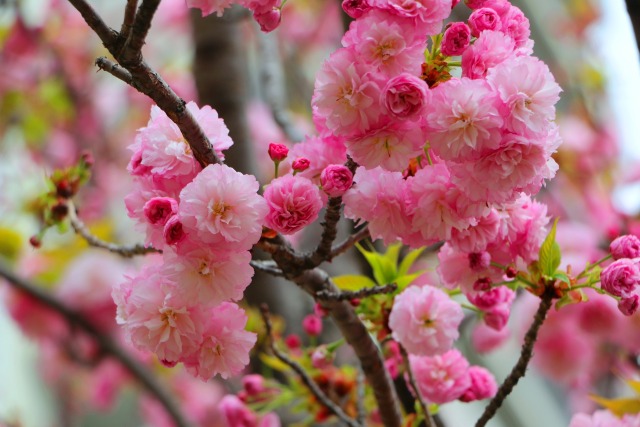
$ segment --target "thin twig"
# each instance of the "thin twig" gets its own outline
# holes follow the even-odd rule
[[[162,253],[161,250],[151,247],[146,247],[140,244],[124,246],[104,241],[91,233],[86,226],[77,216],[75,208],[71,202],[69,202],[69,208],[68,215],[71,224],[76,233],[78,234],[91,246],[107,250],[111,252],[127,258],[140,255],[146,255],[152,253]]]
[[[24,292],[42,304],[53,310],[66,319],[69,324],[77,327],[85,332],[94,339],[104,353],[111,355],[123,365],[132,376],[139,382],[160,402],[178,427],[187,427],[191,424],[186,420],[179,407],[171,396],[150,372],[114,341],[99,330],[87,319],[82,315],[64,304],[46,292],[40,287],[14,274],[4,263],[0,261],[0,275],[11,285],[20,291]]]
[[[125,9],[123,21],[120,32],[120,37],[125,41],[129,38],[131,31],[135,18],[136,11],[138,0],[127,0],[127,3]]]
[[[370,237],[370,232],[367,226],[357,232],[351,235],[339,244],[333,246],[329,255],[327,258],[328,261],[345,252],[355,245],[357,243],[369,237]]]
[[[410,385],[415,397],[419,404],[422,410],[425,419],[425,423],[426,427],[434,427],[434,422],[429,412],[428,407],[422,395],[410,365],[409,358],[407,353],[403,346],[399,345],[401,353],[404,363],[406,372],[409,378]]]
[[[94,30],[111,54],[131,75],[131,81],[130,85],[153,100],[156,104],[179,128],[182,134],[189,145],[196,159],[203,168],[212,163],[222,163],[214,150],[212,145],[202,128],[188,109],[184,100],[179,97],[156,72],[152,70],[139,53],[144,40],[141,36],[147,34],[152,16],[159,0],[147,0],[140,6],[132,27],[132,35],[136,41],[123,50],[122,40],[117,32],[108,27],[92,7],[84,0],[68,0],[79,11],[89,26]]]
[[[525,376],[527,367],[533,353],[533,348],[537,338],[538,332],[545,319],[548,312],[552,305],[552,301],[555,295],[555,291],[553,286],[547,286],[543,294],[532,324],[525,335],[524,342],[519,359],[508,376],[499,388],[496,394],[485,409],[480,419],[476,422],[475,427],[484,427],[489,420],[493,417],[506,398],[511,392],[520,379]]]
[[[333,292],[326,290],[321,291],[316,294],[317,299],[325,301],[328,300],[343,301],[363,298],[374,295],[381,294],[392,293],[398,289],[397,284],[393,283],[365,288],[355,291],[343,291]]]
[[[251,260],[250,265],[256,270],[267,273],[274,276],[279,277],[284,277],[284,272],[278,268],[275,262],[271,261],[255,260]]]
[[[316,382],[311,378],[301,366],[279,350],[275,344],[269,312],[269,310],[266,304],[261,304],[261,312],[272,352],[278,359],[287,365],[298,374],[303,382],[312,393],[323,405],[343,422],[350,427],[362,427],[355,420],[350,417],[320,389]]]
[[[133,85],[133,78],[131,74],[127,70],[116,63],[107,59],[106,57],[100,57],[96,59],[95,64],[100,70],[107,72],[129,85]]]

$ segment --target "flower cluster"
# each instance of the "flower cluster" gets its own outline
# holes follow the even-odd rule
[[[247,318],[243,310],[231,301],[240,300],[253,275],[249,250],[260,238],[263,221],[268,209],[265,200],[257,194],[259,185],[254,177],[242,174],[224,165],[210,165],[203,169],[197,163],[181,133],[163,112],[154,106],[149,123],[137,133],[129,169],[134,178],[135,188],[125,199],[129,214],[146,233],[146,243],[163,250],[162,260],[153,260],[139,272],[114,288],[113,295],[118,307],[117,322],[123,325],[130,340],[138,349],[152,351],[169,367],[181,361],[191,373],[203,379],[219,374],[224,377],[238,373],[249,361],[248,353],[256,339],[256,335],[244,330]],[[210,107],[199,108],[192,102],[186,106],[202,127],[218,155],[232,144],[225,124]]]
[[[610,294],[620,298],[618,305],[619,310],[624,314],[629,316],[636,312],[640,304],[640,239],[634,235],[624,235],[615,239],[610,246],[610,252],[615,261],[603,269],[601,276],[601,287]]]

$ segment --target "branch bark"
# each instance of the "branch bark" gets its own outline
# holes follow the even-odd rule
[[[475,427],[484,427],[487,423],[496,413],[508,395],[510,394],[521,378],[525,376],[528,364],[533,354],[533,348],[536,341],[539,330],[543,323],[549,310],[552,305],[552,301],[555,295],[555,289],[551,286],[547,286],[543,294],[532,324],[526,334],[520,356],[516,364],[508,376],[499,388],[496,394],[485,409],[480,419],[476,422]]]
[[[14,274],[4,263],[0,261],[0,277],[4,278],[14,288],[27,294],[42,304],[64,317],[69,324],[82,330],[94,339],[104,353],[110,355],[120,362],[131,375],[152,395],[158,400],[178,427],[190,427],[191,425],[184,416],[173,398],[156,379],[154,375],[150,372],[114,341],[95,327],[83,316],[65,305],[36,285]]]
[[[629,16],[633,27],[637,46],[640,51],[640,3],[636,0],[625,0]]]

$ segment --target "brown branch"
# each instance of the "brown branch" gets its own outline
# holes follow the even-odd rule
[[[71,224],[75,232],[81,236],[90,246],[105,249],[111,252],[127,258],[139,255],[145,255],[151,253],[162,253],[161,250],[151,247],[146,247],[140,244],[127,246],[119,245],[101,240],[101,239],[91,233],[86,226],[77,216],[75,208],[70,201],[68,215]]]
[[[119,62],[126,66],[136,66],[142,62],[142,55],[141,50],[145,42],[149,30],[150,30],[153,17],[159,5],[160,0],[143,0],[134,18],[134,21],[131,27],[131,33],[127,38],[122,49],[122,54],[118,58]]]
[[[347,343],[351,345],[360,362],[364,373],[373,391],[383,424],[387,427],[400,427],[402,423],[397,394],[389,374],[384,365],[384,361],[379,348],[349,302],[343,301],[328,300],[320,302],[321,306],[329,313],[344,337]],[[288,274],[287,278],[291,280],[312,296],[324,291],[335,293],[339,291],[326,272],[320,269],[316,269],[302,271],[299,275],[293,276]],[[274,256],[281,269],[286,272],[290,271],[287,265]]]
[[[284,277],[284,272],[278,268],[276,264],[272,261],[255,260],[251,260],[250,265],[256,270],[264,272],[277,277]]]
[[[489,420],[493,417],[506,398],[511,392],[520,379],[525,376],[527,367],[533,353],[533,348],[537,338],[538,332],[545,319],[548,312],[552,305],[552,301],[555,295],[555,291],[553,286],[548,286],[541,297],[541,301],[531,325],[525,336],[523,345],[519,359],[508,376],[499,388],[496,394],[485,409],[480,419],[476,422],[475,427],[484,427]]]
[[[138,4],[138,0],[127,0],[127,3],[125,9],[123,21],[120,32],[120,37],[125,41],[129,38],[135,18],[136,10]]]
[[[133,78],[129,72],[118,64],[113,62],[109,60],[105,57],[100,57],[96,59],[95,64],[100,70],[105,71],[129,85],[134,86]]]
[[[341,407],[331,400],[320,388],[317,384],[306,372],[300,365],[291,359],[277,348],[274,340],[271,321],[269,315],[269,310],[266,304],[261,304],[261,313],[266,328],[266,332],[269,340],[271,350],[276,357],[288,366],[299,375],[302,381],[316,398],[331,412],[347,425],[351,427],[362,427],[357,422],[346,414]]]
[[[47,307],[53,310],[66,319],[68,323],[82,330],[94,339],[104,353],[110,355],[120,362],[130,375],[143,385],[146,390],[158,400],[178,427],[190,427],[189,423],[172,397],[150,372],[114,341],[100,331],[85,317],[68,307],[46,292],[40,287],[14,274],[4,263],[0,262],[0,275],[13,287],[25,293]]]
[[[349,301],[358,298],[363,298],[374,295],[395,292],[398,288],[396,283],[386,284],[387,285],[369,287],[354,291],[345,291],[331,292],[327,290],[320,291],[316,295],[317,299],[324,301],[328,300],[343,301]]]
[[[415,397],[419,404],[422,410],[425,419],[425,423],[426,427],[434,427],[434,422],[429,412],[428,407],[426,404],[419,388],[409,361],[408,355],[404,347],[400,345],[400,349],[401,353],[404,363],[406,372],[409,378],[410,385]]]
[[[347,251],[357,243],[371,236],[369,230],[366,226],[355,233],[351,235],[342,242],[338,244],[333,246],[329,255],[326,259],[329,261]]]
[[[303,261],[305,269],[311,269],[316,267],[326,260],[328,260],[332,250],[332,246],[337,234],[337,225],[341,217],[342,197],[329,198],[329,199],[324,218],[323,229],[320,242],[314,251],[314,252],[304,257]]]
[[[189,144],[197,161],[204,167],[210,164],[221,163],[206,135],[191,113],[187,110],[185,101],[180,98],[155,71],[150,68],[139,53],[138,44],[140,48],[145,41],[139,37],[146,34],[159,0],[147,0],[143,2],[138,11],[132,29],[132,36],[136,41],[126,49],[122,50],[122,41],[118,33],[106,26],[100,17],[90,5],[84,0],[68,0],[79,11],[89,26],[95,31],[111,54],[131,75],[131,81],[130,85],[153,100],[179,128],[185,139]]]
[[[366,412],[364,398],[365,400],[365,378],[361,370],[359,368],[357,372],[356,383],[356,393],[357,419],[358,423],[364,426],[366,421]]]

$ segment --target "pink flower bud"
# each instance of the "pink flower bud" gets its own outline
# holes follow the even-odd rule
[[[428,102],[429,91],[428,86],[422,79],[408,73],[403,73],[388,81],[381,93],[381,102],[392,117],[406,119],[421,113]]]
[[[473,284],[473,290],[476,291],[486,291],[490,289],[491,287],[491,283],[492,283],[490,279],[485,277],[484,277],[477,279]]]
[[[251,374],[243,377],[242,380],[243,387],[246,392],[248,396],[254,396],[264,392],[266,389],[264,385],[264,377],[258,374]]]
[[[324,369],[328,367],[332,364],[333,360],[333,354],[328,351],[326,345],[321,345],[314,350],[311,357],[312,366],[317,369]]]
[[[484,7],[474,11],[469,18],[468,23],[471,30],[471,34],[477,38],[481,32],[485,30],[499,31],[501,29],[502,25],[500,17],[496,11],[490,8],[484,8]]]
[[[168,219],[164,227],[163,234],[164,239],[166,243],[170,245],[174,245],[183,241],[186,237],[186,233],[184,232],[182,223],[180,220],[178,215],[174,215]]]
[[[467,294],[467,297],[471,303],[482,310],[488,310],[499,304],[506,303],[511,303],[515,297],[515,292],[505,286],[500,286],[476,293],[471,293]]]
[[[640,269],[639,264],[640,258],[631,259],[623,258],[615,261],[604,269],[601,274],[601,288],[613,295],[625,298],[630,297],[635,289],[640,283]]]
[[[457,56],[462,54],[470,44],[471,32],[469,26],[462,22],[454,22],[446,29],[442,40],[441,51],[445,56]]]
[[[365,12],[371,8],[371,7],[367,0],[343,0],[342,7],[345,13],[350,17],[354,19],[360,18]]]
[[[266,33],[270,32],[277,28],[281,22],[281,11],[278,7],[264,13],[254,13],[254,18],[259,25],[261,30]]]
[[[285,339],[285,345],[291,350],[295,350],[300,348],[302,343],[299,336],[295,334],[289,334]]]
[[[292,169],[297,172],[301,172],[309,168],[310,164],[309,160],[305,158],[297,158],[292,164]]]
[[[616,260],[626,258],[636,258],[640,257],[640,240],[637,236],[629,234],[617,237],[610,245],[610,251],[615,261]]]
[[[343,165],[328,165],[322,172],[320,176],[322,188],[330,197],[340,197],[350,188],[353,182],[353,175],[347,167]]]
[[[314,314],[319,317],[324,317],[328,315],[328,312],[318,303],[317,302],[314,306]]]
[[[287,157],[289,150],[287,146],[283,144],[273,143],[269,143],[268,153],[271,159],[275,162],[279,162],[283,160]]]
[[[315,336],[319,335],[322,331],[322,319],[314,314],[306,316],[303,320],[302,325],[304,330],[307,334],[311,336]]]
[[[176,214],[178,210],[178,204],[175,199],[167,197],[154,197],[147,201],[143,209],[146,218],[151,224],[164,226],[170,217]]]
[[[637,310],[639,305],[639,299],[638,295],[633,295],[630,297],[624,298],[619,301],[618,306],[619,311],[626,316],[630,316],[634,314]]]
[[[468,402],[472,401],[485,399],[493,397],[497,391],[497,385],[495,379],[491,373],[483,367],[477,366],[472,366],[467,370],[471,380],[471,385],[459,399],[464,402]]]
[[[233,395],[225,395],[217,406],[222,415],[222,419],[226,421],[226,425],[233,426],[251,426],[258,425],[258,421],[256,415],[235,396]]]
[[[493,307],[488,311],[484,312],[484,320],[487,325],[488,326],[498,331],[502,330],[507,324],[510,312],[509,304],[500,304]]]

